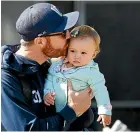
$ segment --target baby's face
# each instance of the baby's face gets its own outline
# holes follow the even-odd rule
[[[83,39],[81,38],[73,38],[71,41],[69,46],[67,58],[68,58],[69,62],[75,66],[83,66],[87,64],[88,64],[95,54],[96,50],[96,46],[95,42],[92,38],[88,37]]]

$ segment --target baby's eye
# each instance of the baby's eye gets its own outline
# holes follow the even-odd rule
[[[70,50],[70,52],[76,52],[74,50]]]
[[[82,52],[82,54],[88,54],[86,52]]]

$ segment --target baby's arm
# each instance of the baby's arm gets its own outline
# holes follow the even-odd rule
[[[111,122],[112,109],[112,105],[110,103],[109,92],[108,94],[107,87],[105,85],[105,80],[103,74],[98,71],[100,70],[93,69],[92,73],[93,77],[89,79],[89,83],[91,88],[92,88],[93,92],[93,97],[95,94],[95,98],[97,102],[98,110],[99,117],[98,117],[97,121],[100,121],[101,124],[103,124],[104,128],[107,124],[108,126]]]
[[[44,103],[49,106],[51,105],[55,105],[54,104],[55,93],[53,87],[52,76],[48,74],[48,76],[46,80],[45,79],[44,92]]]
[[[94,95],[97,102],[98,110],[98,114],[104,114],[109,115],[113,114],[111,112],[111,107],[109,95],[107,88],[105,85],[105,80],[103,74],[98,71],[99,70],[93,69],[92,74],[91,73],[92,77],[88,80],[90,81],[88,82],[93,91],[93,97]]]

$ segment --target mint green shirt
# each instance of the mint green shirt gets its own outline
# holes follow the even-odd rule
[[[92,94],[95,98],[97,102],[98,112],[98,114],[104,114],[109,115],[113,114],[111,112],[112,107],[110,103],[109,92],[108,94],[107,88],[105,85],[105,81],[104,76],[99,70],[98,64],[96,63],[92,60],[87,65],[80,67],[74,67],[64,72],[60,72],[62,71],[60,70],[63,63],[63,59],[53,63],[49,69],[48,74],[46,81],[44,91],[45,96],[47,93],[54,92],[56,93],[55,99],[56,111],[58,112],[62,110],[65,106],[67,102],[67,80],[69,80],[71,81],[73,90],[78,91],[80,91],[88,87],[90,87],[92,90]]]

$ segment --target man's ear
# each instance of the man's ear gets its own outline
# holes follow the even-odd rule
[[[48,41],[43,37],[38,37],[34,39],[34,43],[40,47],[41,49],[45,47],[47,43],[46,41]]]

